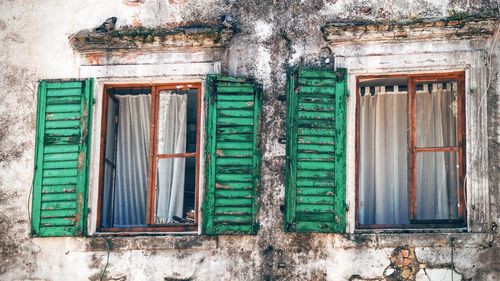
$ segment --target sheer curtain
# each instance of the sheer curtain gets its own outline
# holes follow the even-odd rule
[[[150,95],[115,95],[119,99],[117,149],[116,178],[116,184],[114,198],[114,212],[113,217],[114,221],[113,225],[117,227],[137,226],[145,224],[148,160],[148,153],[150,114]]]
[[[417,153],[417,219],[447,219],[458,218],[458,201],[457,192],[458,180],[457,165],[458,165],[456,152]],[[443,83],[423,84],[422,91],[418,92],[416,97],[417,115],[417,147],[439,147],[456,145],[456,83]]]
[[[359,220],[361,224],[408,224],[407,125],[407,92],[398,92],[398,87],[394,85],[394,91],[385,92],[385,86],[375,87],[374,95],[370,95],[370,87],[366,87],[366,94],[360,98],[360,127]],[[451,153],[417,153],[417,219],[444,219],[456,214],[456,185],[456,153]],[[431,89],[424,85],[423,91],[417,91],[417,146],[421,147],[425,146],[438,147],[455,145],[456,127],[456,109],[453,109],[454,101],[454,93],[450,87],[443,88],[441,83],[435,83]]]
[[[386,93],[377,87],[374,96],[370,95],[368,87],[366,93],[360,100],[361,111],[360,118],[360,165],[359,184],[360,212],[359,219],[361,224],[403,224],[408,223],[407,168],[407,97],[406,92],[397,92],[397,85],[395,92]]]
[[[186,152],[187,106],[187,94],[176,94],[169,90],[160,92],[160,103],[158,133],[158,153],[163,154],[174,154]],[[173,216],[183,217],[184,190],[185,170],[185,158],[168,158],[166,159],[160,159],[157,166],[157,204],[156,223],[171,223]]]

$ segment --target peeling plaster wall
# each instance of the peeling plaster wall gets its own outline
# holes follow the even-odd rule
[[[469,112],[479,112],[478,123],[468,123],[468,136],[480,143],[472,181],[475,189],[488,188],[489,192],[475,196],[485,211],[472,218],[471,233],[380,233],[333,235],[283,233],[284,175],[283,146],[277,141],[285,135],[285,105],[276,98],[283,94],[285,87],[285,67],[290,64],[317,62],[319,50],[327,45],[319,28],[330,20],[393,20],[473,14],[498,16],[498,2],[483,0],[419,1],[331,0],[294,1],[290,0],[228,0],[60,1],[26,1],[0,0],[0,280],[99,280],[105,267],[107,280],[381,280],[384,273],[389,274],[394,249],[407,245],[415,248],[411,263],[420,266],[415,280],[451,280],[451,268],[455,266],[454,280],[500,280],[500,258],[498,228],[492,228],[492,223],[500,224],[500,157],[500,112],[498,67],[500,50],[497,43],[491,54],[492,69],[488,72],[480,67],[471,72],[474,97],[470,99]],[[263,155],[259,221],[261,226],[257,236],[226,236],[212,237],[193,235],[177,236],[58,238],[32,239],[29,235],[29,202],[33,165],[37,83],[40,79],[81,77],[92,73],[81,73],[79,56],[70,48],[68,36],[80,30],[97,26],[107,17],[118,16],[118,26],[173,26],[202,22],[209,23],[222,14],[232,14],[240,23],[241,33],[235,35],[223,61],[222,72],[232,75],[253,76],[264,84],[262,149]],[[399,51],[403,59],[407,53],[425,53],[425,43],[389,48],[385,45],[360,48],[333,48],[334,54],[350,68],[349,59],[361,55],[375,57],[373,66],[381,68],[376,55]],[[481,60],[489,59],[487,51],[492,40],[480,44],[452,43],[446,45],[446,52],[479,50]],[[451,256],[451,238],[455,238],[453,262]],[[456,62],[462,59],[457,52]]]

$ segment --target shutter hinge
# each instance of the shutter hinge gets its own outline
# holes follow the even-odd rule
[[[337,70],[336,73],[337,82],[338,81],[342,81],[344,78],[344,72],[342,71]]]
[[[211,82],[210,89],[210,100],[209,102],[213,104],[216,102],[216,83],[213,79]]]
[[[348,89],[346,92],[346,96],[349,97],[350,95],[350,91]]]

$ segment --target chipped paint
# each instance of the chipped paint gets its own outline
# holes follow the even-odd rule
[[[103,271],[108,280],[381,280],[387,277],[427,280],[500,280],[500,257],[498,233],[500,192],[497,186],[500,179],[500,128],[498,67],[500,60],[498,45],[489,56],[492,39],[469,40],[472,29],[447,28],[447,24],[457,24],[470,15],[498,17],[498,2],[483,0],[422,1],[278,0],[272,1],[180,0],[123,1],[3,1],[0,16],[0,90],[0,203],[0,280],[99,280]],[[260,148],[262,155],[258,220],[260,228],[256,236],[207,236],[194,233],[179,235],[128,234],[120,237],[94,233],[96,205],[94,184],[89,191],[89,231],[96,236],[69,238],[32,238],[30,234],[29,202],[32,181],[36,115],[36,88],[40,79],[99,77],[95,87],[96,109],[99,105],[102,82],[144,82],[201,81],[206,72],[219,70],[225,74],[255,78],[263,85]],[[422,72],[462,69],[467,72],[467,124],[469,168],[468,188],[469,233],[462,230],[439,230],[355,233],[354,219],[355,205],[353,187],[353,132],[348,123],[347,146],[347,234],[300,234],[284,232],[284,147],[286,103],[281,97],[285,94],[286,66],[298,64],[316,66],[321,63],[320,50],[329,45],[336,65],[347,68],[351,97],[353,80],[359,74],[409,71]],[[177,27],[220,26],[220,15],[232,15],[238,22],[240,33],[210,32],[188,29],[195,33],[152,35],[154,30],[172,30]],[[79,31],[93,29],[110,16],[118,16],[118,29],[137,32],[96,35]],[[367,23],[362,35],[358,26],[336,29],[343,35],[327,41],[321,28],[332,22]],[[451,17],[451,21],[422,25],[418,34],[401,23],[426,18]],[[458,37],[427,41],[430,32],[457,32]],[[347,118],[352,121],[355,106],[349,96]],[[99,127],[93,126],[92,143],[96,143]],[[357,35],[368,44],[351,44]],[[387,22],[379,32],[373,21]],[[453,260],[450,238],[456,238]],[[93,183],[98,177],[94,173],[89,180]],[[96,111],[94,126],[101,116]],[[420,35],[422,40],[410,40]],[[163,50],[158,42],[169,48]],[[489,38],[493,29],[488,27]]]

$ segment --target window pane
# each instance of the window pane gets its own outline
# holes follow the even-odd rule
[[[458,219],[458,156],[457,152],[426,152],[417,154],[417,219],[424,220],[453,219]]]
[[[117,118],[118,122],[115,140],[112,133],[107,135],[107,143],[116,143],[116,169],[114,175],[109,167],[113,163],[109,161],[105,170],[105,176],[103,214],[103,226],[120,227],[140,226],[145,225],[147,182],[148,158],[148,152],[150,120],[150,95],[140,94],[129,94],[130,90],[115,90],[115,96],[119,104]],[[106,149],[113,148],[111,144]],[[116,178],[113,184],[112,177]],[[108,150],[105,155],[109,155]],[[113,117],[108,115],[108,118]]]
[[[158,135],[158,154],[168,154],[189,153],[196,152],[197,112],[197,89],[191,90],[168,90],[160,91]]]
[[[416,108],[417,114],[416,118],[417,128],[417,147],[433,147],[454,146],[458,143],[456,139],[457,135],[456,131],[457,125],[457,81],[441,81],[439,82],[429,82],[417,83],[416,88]]]
[[[189,158],[175,158],[159,159],[157,165],[156,216],[156,223],[160,224],[169,223],[194,223],[195,196],[196,160],[193,156]]]
[[[104,178],[103,185],[104,183],[103,190],[102,199],[103,209],[101,217],[101,227],[112,227],[113,215],[113,203],[115,184],[114,180],[115,174],[114,175],[115,170],[114,170],[113,166],[106,162],[104,164]]]
[[[102,200],[103,208],[101,219],[101,223],[102,227],[112,227],[113,205],[113,197],[115,185],[116,150],[116,141],[118,125],[118,113],[119,105],[116,98],[108,97],[107,115],[106,118],[106,141],[104,165],[104,175]]]
[[[359,223],[364,224],[408,224],[407,167],[407,103],[406,80],[377,79],[378,80],[361,83],[360,94],[360,131],[359,204]]]

